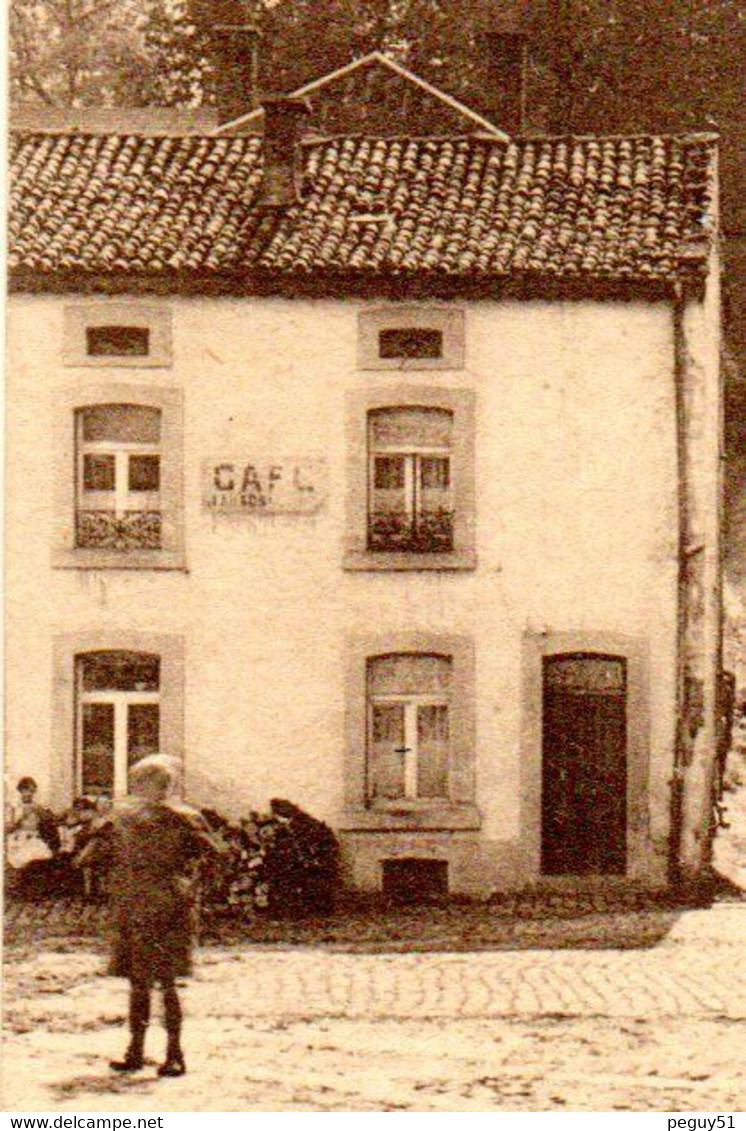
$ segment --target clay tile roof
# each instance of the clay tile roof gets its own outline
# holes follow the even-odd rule
[[[280,215],[264,215],[255,204],[263,166],[259,137],[151,136],[21,133],[12,137],[9,267],[38,280],[61,272],[214,275],[261,270],[280,276],[324,273],[486,279],[527,275],[559,279],[669,282],[705,270],[707,247],[713,231],[711,170],[714,141],[707,137],[556,138],[507,141],[491,138],[395,138],[341,137],[304,144],[301,202]]]

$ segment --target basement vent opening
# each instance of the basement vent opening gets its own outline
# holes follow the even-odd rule
[[[384,896],[398,903],[427,903],[448,895],[448,861],[418,858],[397,858],[383,861],[382,872],[382,888]]]
[[[124,356],[145,357],[150,353],[150,333],[147,327],[115,325],[105,325],[86,328],[87,355],[94,357],[120,357]]]
[[[403,327],[386,329],[379,331],[379,356],[383,359],[439,359],[443,357],[443,334],[441,330],[431,328]]]

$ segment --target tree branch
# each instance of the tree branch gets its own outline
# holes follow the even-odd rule
[[[39,80],[36,75],[31,72],[27,71],[19,76],[21,84],[31,88],[35,92],[42,102],[51,107],[55,107],[57,104],[44,87]]]

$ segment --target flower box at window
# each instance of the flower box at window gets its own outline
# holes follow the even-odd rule
[[[141,758],[158,751],[160,732],[160,658],[153,654],[121,651],[103,651],[78,655],[76,659],[76,772],[78,792],[87,795],[123,796],[128,792],[128,773],[132,765]]]
[[[81,409],[76,413],[77,455],[76,546],[81,547],[124,551],[135,548],[157,550],[161,545],[160,469],[161,410],[147,406],[120,404],[102,404]]]
[[[448,656],[417,654],[393,654],[370,658],[367,667],[367,685],[369,720],[367,759],[367,797],[369,802],[398,800],[447,799],[449,795],[449,754],[450,732],[449,721],[452,660]]]
[[[370,466],[368,548],[372,550],[434,553],[453,550],[453,505],[451,487],[451,447],[454,415],[449,411],[433,407],[378,408],[368,413]]]

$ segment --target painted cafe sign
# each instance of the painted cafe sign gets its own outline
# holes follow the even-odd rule
[[[246,515],[312,514],[319,510],[326,498],[326,460],[322,457],[304,457],[251,460],[244,458],[223,458],[204,461],[202,470],[203,504],[207,510],[221,514]]]

